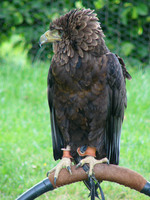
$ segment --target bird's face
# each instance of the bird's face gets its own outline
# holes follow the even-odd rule
[[[95,13],[92,12],[95,12],[89,9],[83,9],[81,10],[73,10],[66,14],[66,15],[62,16],[51,23],[50,26],[49,30],[47,31],[41,36],[40,41],[40,45],[51,42],[57,44],[53,46],[56,46],[59,42],[61,45],[57,48],[58,52],[62,47],[64,53],[68,51],[68,55],[70,55],[70,50],[71,48],[76,51],[77,51],[80,56],[83,57],[84,51],[89,51],[96,47],[97,46],[99,38],[104,36],[100,27],[100,23],[99,23]],[[64,49],[64,45],[63,44],[65,44],[65,46],[68,46],[68,48]]]
[[[52,29],[54,30],[49,30],[44,33],[40,38],[39,45],[41,46],[46,43],[52,43],[57,41],[61,41],[62,39],[61,40],[61,35],[57,29]]]

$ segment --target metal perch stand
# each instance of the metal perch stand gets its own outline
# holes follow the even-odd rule
[[[95,176],[97,180],[101,180],[114,182],[125,186],[140,192],[146,195],[150,196],[150,183],[142,176],[136,172],[132,170],[122,167],[110,164],[111,165],[101,164],[97,164],[94,168]],[[31,188],[16,199],[17,200],[32,200],[38,197],[48,191],[50,191],[62,186],[70,184],[88,179],[88,176],[82,168],[76,169],[75,170],[75,166],[72,166],[71,171],[72,169],[72,175],[70,175],[66,169],[62,169],[58,178],[56,187],[54,184],[54,173],[51,173],[48,178],[45,179]]]

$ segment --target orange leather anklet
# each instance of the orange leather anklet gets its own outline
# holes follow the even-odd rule
[[[63,154],[62,158],[73,158],[70,154],[70,150],[65,149],[61,149],[63,150]]]
[[[94,147],[90,147],[88,146],[85,152],[82,153],[80,150],[80,146],[77,150],[78,154],[81,156],[91,156],[96,157],[96,148]]]

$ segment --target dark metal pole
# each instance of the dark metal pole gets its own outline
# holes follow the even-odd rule
[[[150,182],[147,182],[143,188],[140,192],[148,196],[150,196]]]
[[[54,188],[52,184],[48,178],[45,179],[34,186],[25,192],[16,199],[17,200],[32,200],[38,197],[46,192],[47,192],[54,189]]]

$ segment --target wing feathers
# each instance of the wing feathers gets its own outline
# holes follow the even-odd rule
[[[119,164],[120,141],[122,123],[124,116],[124,111],[126,104],[126,95],[125,82],[123,74],[122,68],[117,58],[114,54],[111,53],[107,55],[108,57],[107,68],[108,66],[108,93],[109,97],[108,104],[108,115],[106,125],[105,142],[107,153],[107,155],[111,164]]]
[[[62,152],[61,148],[63,148],[64,147],[63,140],[62,136],[59,130],[58,126],[56,122],[55,111],[53,107],[52,106],[51,115],[51,119],[52,135],[53,151],[54,159],[57,160],[61,158],[62,156]]]
[[[58,126],[55,113],[55,109],[53,103],[53,95],[54,95],[53,93],[54,81],[51,69],[51,67],[50,67],[48,75],[48,100],[50,111],[51,127],[52,140],[53,146],[53,155],[55,160],[57,160],[61,158],[62,157],[62,153],[61,148],[65,147],[64,146],[64,141],[61,133]],[[55,64],[53,63],[53,61],[51,65]]]

